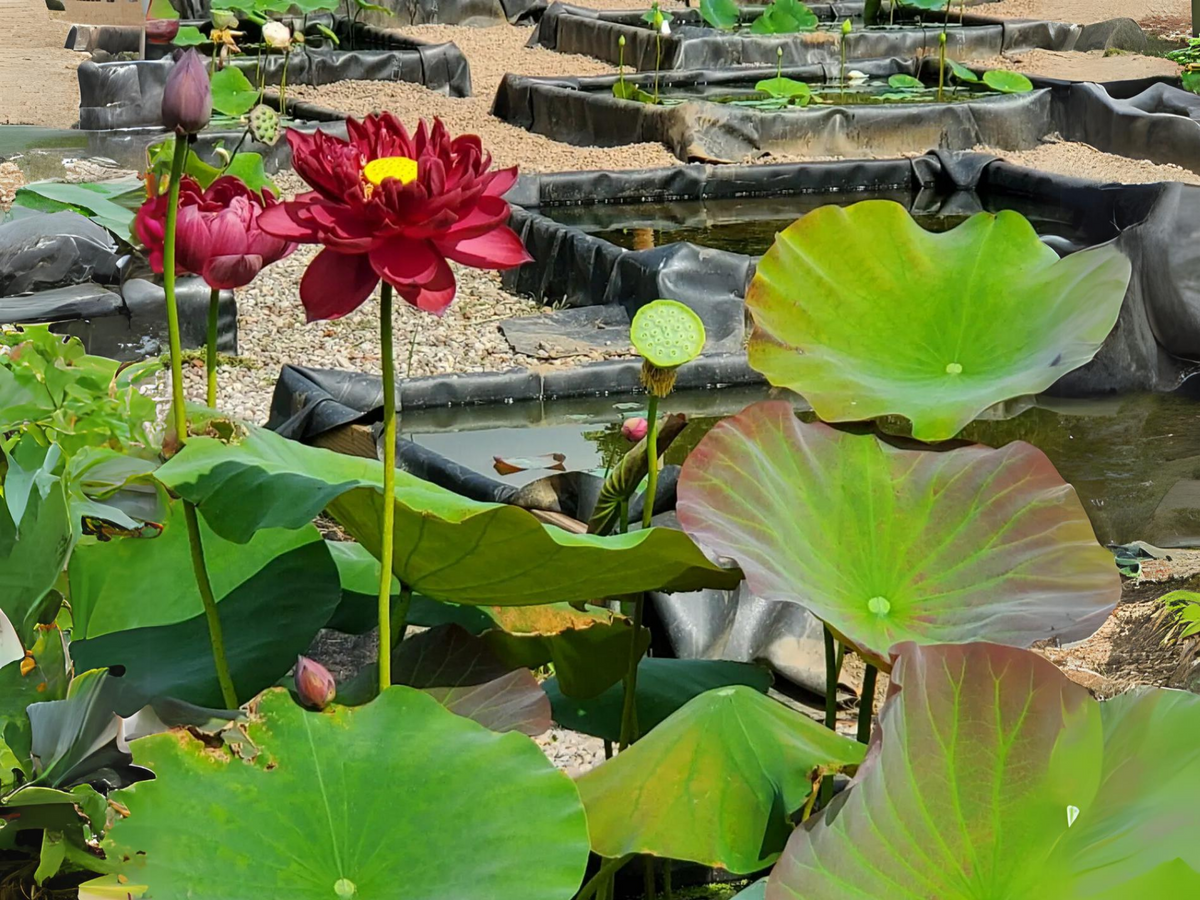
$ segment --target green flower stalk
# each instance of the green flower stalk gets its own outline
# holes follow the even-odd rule
[[[642,522],[643,529],[651,527],[658,477],[658,402],[674,390],[678,367],[696,358],[703,349],[706,337],[702,321],[694,311],[679,301],[660,299],[643,306],[634,317],[631,327],[631,341],[635,349],[643,358],[641,381],[649,394],[647,420],[647,484],[644,498]],[[637,672],[640,656],[636,651],[644,613],[644,595],[639,595],[634,604],[629,670],[626,674],[620,739],[621,749],[627,748],[637,737],[636,706],[635,702]]]
[[[206,405],[211,409],[215,409],[217,402],[217,345],[220,289],[212,288],[210,292],[210,298],[207,319],[206,350]]]
[[[851,33],[852,27],[850,20],[846,19],[841,26],[840,49],[840,65],[839,82],[841,86],[841,101],[845,102],[846,74],[846,64],[847,54],[846,43],[848,35]]]
[[[194,50],[190,50],[171,71],[164,88],[162,119],[176,134],[169,185],[163,249],[163,280],[168,327],[172,384],[172,416],[178,444],[182,445],[187,439],[188,431],[182,372],[182,355],[176,289],[176,239],[180,189],[191,137],[208,123],[211,113],[211,90],[207,73]],[[221,622],[205,561],[197,514],[194,505],[184,501],[184,508],[195,578],[206,615],[216,672],[224,703],[228,709],[237,709],[238,703],[225,652]]]
[[[937,100],[942,103],[944,97],[946,52],[947,36],[944,30],[939,37],[939,74]]]

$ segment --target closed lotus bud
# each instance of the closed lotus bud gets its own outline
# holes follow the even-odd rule
[[[210,121],[212,109],[212,92],[206,66],[195,49],[188,49],[176,62],[167,78],[162,97],[162,120],[165,127],[179,135],[195,134],[202,130]]]
[[[843,35],[850,35],[852,28],[851,20],[847,19],[843,22],[841,30]]]
[[[642,416],[625,420],[621,428],[622,435],[628,440],[635,443],[642,440],[646,436],[648,429],[648,420]]]
[[[273,49],[287,49],[291,42],[291,33],[287,25],[277,21],[269,21],[262,26],[262,35],[264,42]]]
[[[947,35],[945,31],[941,31],[939,35],[939,42],[943,47],[947,41]]]
[[[299,656],[295,668],[294,677],[297,694],[304,705],[315,710],[324,710],[336,697],[336,685],[333,677],[324,666],[304,656]]]
[[[216,9],[212,9],[211,14],[211,18],[212,24],[215,29],[226,30],[237,29],[239,22],[237,18],[230,10]]]

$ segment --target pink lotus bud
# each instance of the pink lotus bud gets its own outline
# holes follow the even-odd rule
[[[179,18],[148,18],[145,22],[145,32],[148,42],[156,44],[169,44],[174,40],[178,33],[180,26]]]
[[[638,417],[625,420],[621,428],[622,435],[628,440],[635,443],[642,440],[646,436],[648,429],[648,423],[646,418],[642,417]]]
[[[204,63],[195,49],[188,49],[175,63],[167,78],[162,97],[162,118],[164,126],[178,135],[195,134],[204,128],[211,118],[212,106],[212,93],[208,74]]]
[[[301,701],[305,706],[317,710],[324,710],[336,697],[336,685],[333,677],[324,666],[304,656],[299,656],[295,668],[294,676],[296,689]]]

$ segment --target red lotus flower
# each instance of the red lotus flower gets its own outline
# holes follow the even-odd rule
[[[505,269],[530,261],[519,237],[506,224],[510,209],[502,196],[516,180],[516,168],[494,171],[477,135],[452,138],[437,119],[430,130],[422,120],[413,137],[390,112],[359,121],[347,119],[348,142],[317,131],[311,134],[288,130],[294,168],[315,190],[267,210],[260,219],[261,228],[287,240],[324,245],[303,276],[299,292],[309,320],[341,318],[369,298],[382,277],[409,303],[440,316],[454,299],[457,284],[447,259],[476,268]]]
[[[188,175],[181,180],[176,236],[176,273],[191,272],[201,276],[211,288],[230,289],[244,286],[254,279],[262,268],[289,255],[297,246],[263,231],[260,224],[263,213],[278,203],[268,192],[260,196],[234,176],[219,177],[206,191]],[[164,194],[149,199],[140,207],[135,218],[135,232],[150,252],[149,260],[152,269],[161,275],[163,269],[163,246],[168,197]]]

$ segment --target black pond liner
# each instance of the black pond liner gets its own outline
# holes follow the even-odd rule
[[[980,93],[971,99],[942,103],[910,102],[834,105],[812,104],[804,108],[762,110],[704,99],[753,90],[757,81],[776,76],[776,67],[664,72],[658,78],[660,93],[689,98],[669,107],[616,98],[611,91],[619,76],[571,77],[530,77],[507,74],[498,88],[492,111],[500,119],[559,141],[582,146],[612,146],[648,142],[660,142],[683,161],[728,162],[768,153],[813,156],[848,156],[897,154],[934,148],[964,151],[981,144],[1011,150],[1031,149],[1051,135],[1087,143],[1107,152],[1200,169],[1200,104],[1197,97],[1175,87],[1170,79],[1153,78],[1099,85],[1034,77],[1034,91],[1023,94]],[[853,68],[876,79],[904,73],[937,85],[937,60],[894,59],[857,60]],[[784,76],[819,84],[839,82],[838,65],[834,64],[783,68]],[[652,93],[655,75],[626,75],[626,81]]]
[[[731,353],[745,338],[742,298],[756,266],[755,257],[681,242],[644,250],[630,250],[545,215],[550,207],[591,207],[615,222],[623,204],[676,203],[678,215],[707,217],[703,201],[809,195],[813,207],[880,196],[906,201],[915,212],[968,212],[1009,207],[1070,212],[1087,237],[1073,247],[1058,246],[1060,252],[1112,242],[1132,260],[1134,273],[1117,326],[1093,362],[1061,378],[1051,391],[1070,396],[1118,391],[1174,389],[1193,368],[1187,360],[1200,360],[1200,187],[1177,183],[1138,185],[1103,184],[1021,168],[982,154],[936,152],[912,159],[731,166],[690,165],[670,169],[525,175],[508,197],[515,205],[512,222],[535,261],[503,274],[506,289],[568,306],[619,305],[629,313],[659,296],[677,299],[695,309],[709,327],[711,349]]]
[[[104,228],[73,212],[64,212],[28,215],[0,224],[0,325],[50,324],[52,331],[79,337],[89,353],[126,361],[166,353],[169,341],[161,279],[133,260]],[[200,278],[185,275],[176,281],[182,346],[186,349],[205,345],[210,291]],[[223,353],[237,353],[237,309],[232,291],[223,291],[219,305],[218,348]]]
[[[360,24],[356,31],[360,47],[377,49],[338,50],[326,48],[293,50],[286,70],[289,85],[320,85],[347,80],[409,81],[454,98],[471,96],[469,67],[465,57],[454,43],[431,44]],[[79,129],[90,131],[152,127],[161,125],[161,93],[173,62],[166,56],[151,60],[86,62],[79,67],[80,107]],[[270,54],[262,58],[262,71],[266,84],[278,85],[282,79],[284,58],[281,54]],[[260,63],[257,53],[231,56],[228,64],[241,68],[254,83]],[[138,37],[138,29],[118,28],[112,42]],[[347,41],[349,24],[343,19],[329,20]]]
[[[527,18],[545,8],[545,0],[379,0],[378,4],[392,11],[392,17],[382,13],[366,12],[360,16],[360,21],[386,28],[412,24],[436,24],[482,26],[495,25],[507,21],[514,24]],[[173,4],[183,17],[191,19],[209,19],[212,4],[209,0],[172,0]]]
[[[671,33],[656,41],[657,34],[641,17],[646,10],[596,10],[554,2],[543,15],[529,43],[564,53],[582,54],[617,64],[621,58],[620,37],[625,37],[624,63],[641,71],[653,71],[661,49],[660,69],[717,69],[733,66],[776,64],[779,49],[785,66],[838,62],[840,55],[840,32],[827,30],[789,35],[760,35],[723,33],[706,25],[697,9],[672,10]],[[1005,52],[1035,49],[1072,50],[1084,30],[1082,26],[1059,22],[995,19],[968,13],[961,28],[954,13],[947,34],[947,56],[959,61],[992,57]],[[863,30],[860,25],[845,39],[848,60],[895,56],[904,57],[938,53],[941,27],[935,23],[936,15],[927,13],[921,26],[904,16],[905,27]],[[863,3],[808,3],[819,19],[830,24],[862,15]],[[741,6],[746,20],[763,11],[763,6]],[[898,11],[897,25],[903,21]]]

